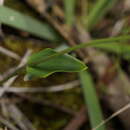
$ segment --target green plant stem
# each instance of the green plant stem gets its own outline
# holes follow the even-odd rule
[[[87,43],[85,43],[77,45],[74,46],[66,49],[60,52],[53,55],[47,57],[42,60],[40,60],[36,62],[31,62],[30,65],[39,64],[37,63],[43,62],[55,57],[55,56],[59,56],[65,54],[65,53],[69,53],[78,49],[80,49],[86,47],[92,47],[97,46],[95,45],[102,43],[100,44],[105,43],[116,42],[120,42],[125,41],[130,39],[130,35],[127,35],[118,37],[106,38],[97,40],[93,40]]]
[[[93,40],[87,43],[80,44],[66,49],[53,55],[47,57],[42,60],[40,60],[36,62],[31,63],[28,65],[33,66],[35,64],[36,64],[47,61],[48,60],[57,56],[58,56],[71,52],[76,50],[79,49],[86,47],[93,47],[98,44],[103,43],[118,42],[119,42],[123,41],[128,40],[130,39],[130,35],[126,35],[124,36],[116,37],[101,39],[97,40]],[[17,69],[17,70],[9,75],[4,79],[1,81],[0,80],[0,85],[2,84],[10,78],[15,75],[22,71],[26,66],[26,65],[22,67]]]

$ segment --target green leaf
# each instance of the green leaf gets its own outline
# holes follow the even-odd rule
[[[57,40],[58,38],[57,34],[56,33],[48,24],[39,22],[40,21],[36,20],[35,19],[28,16],[22,14],[14,10],[4,6],[0,6],[0,23],[2,23],[6,25],[8,25],[15,28],[20,29],[24,31],[26,31],[39,37],[42,38],[50,40]]]
[[[66,23],[71,26],[72,25],[74,24],[75,16],[75,10],[76,4],[76,0],[64,0],[65,11],[65,15]]]
[[[109,9],[111,9],[116,2],[118,0],[98,0],[97,2],[91,11],[88,17],[87,25],[87,29],[89,30],[93,29],[95,25],[99,22],[102,17],[107,13]]]
[[[48,57],[56,55],[60,53],[61,52],[57,52],[52,49],[48,48],[46,49],[41,51],[29,57],[27,70],[27,74],[29,78],[38,77],[44,77],[44,78],[56,72],[78,72],[86,69],[87,68],[86,65],[82,63],[82,62],[75,58],[71,56],[66,54],[66,55],[64,54],[56,56],[52,58],[48,58]]]
[[[117,54],[128,60],[129,58],[130,60],[130,45],[129,44],[115,43],[101,43],[93,46],[95,47],[95,48],[104,50],[110,52]]]
[[[80,72],[80,77],[83,90],[84,97],[86,102],[87,107],[90,120],[91,126],[93,128],[94,128],[103,121],[102,110],[101,110],[97,95],[95,90],[93,81],[89,72],[83,71],[84,72]],[[105,130],[105,126],[101,126],[101,127],[96,130]]]

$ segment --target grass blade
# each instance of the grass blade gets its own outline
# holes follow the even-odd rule
[[[116,2],[118,0],[98,0],[97,2],[90,13],[88,17],[87,25],[87,29],[90,30],[97,24],[102,17],[106,14],[109,9],[111,9]]]
[[[110,52],[117,54],[123,57],[123,58],[128,60],[129,58],[130,60],[130,45],[129,44],[115,43],[100,43],[102,44],[98,44],[94,46],[95,48],[104,50]]]
[[[95,91],[94,87],[94,83],[93,82],[90,74],[89,73],[89,72],[84,71],[80,73],[80,77],[83,90],[83,92],[86,104],[88,109],[88,113],[90,118],[91,127],[94,128],[103,121],[103,118],[101,110],[99,103],[98,98]],[[100,129],[96,129],[99,130],[105,130],[105,126],[101,126]]]
[[[65,15],[66,23],[67,24],[70,26],[73,25],[75,18],[75,12],[76,0],[64,0],[65,11]]]
[[[102,126],[107,123],[114,118],[120,114],[124,112],[130,108],[130,103],[129,103],[123,107],[116,112],[114,113],[109,117],[105,120],[103,121],[94,128],[91,130],[99,130],[101,127]]]
[[[35,19],[28,16],[26,16],[14,10],[4,6],[0,6],[0,23],[2,23],[18,29],[20,29],[24,31],[26,31],[39,37],[42,38],[50,40],[57,40],[58,36],[57,36],[55,31],[47,24],[46,23],[42,23],[36,20]]]

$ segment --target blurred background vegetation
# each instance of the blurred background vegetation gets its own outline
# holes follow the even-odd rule
[[[0,0],[0,70],[0,126],[2,130],[83,130],[90,130],[100,124],[100,123],[125,106],[129,108],[130,82],[130,66],[129,68],[130,60],[130,42],[125,40],[118,45],[117,42],[109,43],[105,43],[94,48],[84,48],[71,53],[71,55],[76,57],[86,63],[88,67],[87,71],[79,73],[56,73],[46,78],[34,79],[30,81],[24,81],[25,72],[21,72],[16,77],[10,77],[7,81],[6,79],[9,75],[15,72],[19,64],[23,63],[31,53],[38,52],[46,48],[52,48],[56,50],[62,50],[71,46],[89,42],[91,40],[107,38],[128,35],[130,30],[130,0],[52,0]],[[130,109],[127,109],[111,120],[95,130],[130,130]]]

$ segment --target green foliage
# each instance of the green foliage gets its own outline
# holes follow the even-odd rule
[[[87,25],[87,29],[90,30],[97,24],[102,17],[106,14],[109,9],[111,9],[116,2],[118,0],[98,0],[96,4],[95,4],[93,8],[90,12],[90,13],[88,17]]]
[[[20,29],[24,31],[26,31],[35,35],[41,38],[47,39],[50,40],[57,40],[58,38],[57,34],[56,33],[48,24],[39,22],[40,21],[35,20],[35,19],[28,16],[26,16],[14,10],[7,7],[1,6],[0,7],[0,23],[2,23],[10,26],[13,27]]]
[[[104,50],[110,52],[117,54],[121,56],[126,59],[130,59],[130,45],[129,44],[115,43],[105,43],[107,44],[103,43],[102,44],[98,44],[93,47]]]
[[[82,63],[82,62],[75,58],[69,55],[63,55],[55,56],[54,58],[50,58],[48,59],[46,58],[57,54],[60,52],[56,52],[52,49],[48,48],[44,50],[32,55],[32,56],[29,57],[27,70],[27,74],[29,79],[35,77],[44,77],[44,78],[50,75],[55,72],[78,72],[86,69],[87,68],[85,64]]]
[[[130,38],[129,34],[125,36],[102,39],[97,40],[93,40],[87,43],[81,44],[79,44],[73,47],[71,47],[60,52],[57,52],[52,49],[48,48],[37,53],[36,53],[29,57],[26,70],[27,70],[27,75],[28,79],[37,78],[45,78],[50,75],[56,72],[76,72],[80,72],[80,76],[81,81],[84,95],[85,101],[87,105],[89,117],[90,117],[91,127],[94,128],[98,125],[103,121],[103,118],[100,106],[98,99],[98,97],[95,90],[95,86],[91,76],[89,72],[83,71],[87,68],[86,65],[79,60],[67,54],[65,54],[78,49],[86,47],[94,47],[98,49],[102,49],[107,51],[121,55],[125,58],[130,59],[130,47],[128,44],[124,44],[118,43],[116,42],[121,42],[130,39]],[[42,23],[28,16],[26,16],[12,9],[8,8],[4,6],[0,6],[0,23],[19,29],[30,33],[41,38],[47,39],[53,41],[59,40],[58,39],[58,37],[55,31],[46,23]],[[87,23],[87,27],[88,31],[91,31],[94,27],[100,20],[108,11],[114,5],[117,0],[95,0],[99,2],[97,2],[87,18],[88,22]],[[70,27],[74,24],[75,16],[75,14],[76,0],[64,0],[65,12],[65,16],[66,24]],[[53,128],[54,129],[58,129],[58,128],[63,126],[65,125],[67,120],[59,121],[58,122],[59,118],[56,122],[52,122],[55,124]],[[67,107],[70,105],[73,100],[73,95],[70,95],[68,99],[71,99],[67,102]],[[54,99],[57,95],[54,98],[54,95],[51,97],[59,104],[63,102],[63,100],[60,100]],[[11,75],[8,75],[7,78],[8,79],[14,75],[18,74],[17,71]],[[105,130],[105,126],[103,125],[99,128],[96,129],[98,130]],[[25,69],[25,65],[18,70],[18,72],[22,72],[20,70]],[[11,46],[14,50],[15,46],[15,45]],[[85,21],[85,26],[86,24],[86,19],[82,20]],[[47,110],[47,111],[50,115],[51,112]],[[123,79],[123,75],[121,75],[122,81]],[[36,120],[39,124],[39,120],[36,119]],[[49,128],[47,129],[52,129],[52,128],[47,127]],[[41,96],[41,100],[43,99]]]
[[[64,0],[65,12],[65,16],[66,22],[68,25],[72,25],[74,23],[75,15],[75,14],[76,0]]]
[[[99,104],[98,98],[95,91],[95,87],[94,89],[95,86],[93,82],[92,78],[89,72],[84,71],[80,73],[80,77],[83,90],[83,92],[85,100],[87,106],[88,112],[90,119],[91,127],[94,128],[103,121],[102,111]],[[105,126],[103,126],[97,129],[98,130],[105,130]]]
[[[103,43],[107,43],[111,44],[111,48],[112,47],[116,44],[112,43],[115,41],[115,42],[120,41],[124,41],[130,39],[130,36],[128,35],[125,36],[112,38],[110,38],[102,39],[90,41],[89,43],[81,44],[77,45],[73,47],[68,48],[60,52],[56,52],[52,49],[49,48],[42,51],[38,53],[34,54],[29,58],[27,70],[27,74],[29,79],[31,79],[33,77],[44,77],[44,78],[56,72],[78,72],[86,69],[85,63],[84,65],[81,61],[80,61],[73,57],[69,55],[65,55],[65,53],[68,53],[75,50],[86,47],[101,47],[100,45],[101,43],[102,47],[107,44],[103,44]]]

